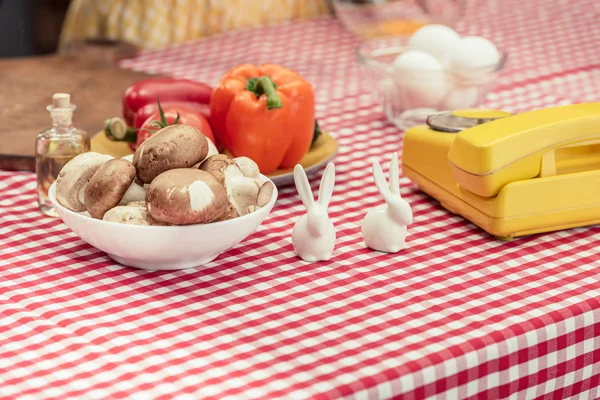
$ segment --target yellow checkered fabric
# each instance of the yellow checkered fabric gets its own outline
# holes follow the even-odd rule
[[[74,40],[92,37],[99,37],[130,42],[143,48],[159,48],[170,44],[182,42],[225,31],[295,19],[312,17],[328,13],[327,0],[72,0],[64,22],[60,42],[61,47]]]

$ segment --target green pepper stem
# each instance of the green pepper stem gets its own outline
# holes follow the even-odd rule
[[[259,78],[253,78],[248,80],[247,84],[246,89],[255,93],[258,98],[264,93],[267,97],[266,106],[267,104],[267,110],[282,108],[282,103],[280,98],[276,91],[276,85],[270,77],[266,76],[262,76]]]
[[[112,141],[132,142],[134,143],[136,142],[137,134],[136,129],[132,127],[127,127],[125,123],[122,119],[117,117],[105,120],[104,131],[107,138]]]

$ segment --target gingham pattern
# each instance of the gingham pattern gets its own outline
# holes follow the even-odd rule
[[[299,261],[292,252],[290,234],[293,223],[304,211],[292,188],[282,190],[276,208],[255,234],[205,267],[175,272],[150,272],[121,267],[76,237],[59,221],[42,217],[36,210],[33,175],[0,171],[0,393],[6,398],[274,399],[389,398],[414,399],[499,398],[592,399],[598,396],[600,373],[600,227],[596,226],[533,236],[506,242],[496,241],[472,225],[445,211],[402,176],[402,193],[414,209],[415,221],[409,230],[409,249],[393,256],[365,250],[358,227],[366,209],[380,203],[368,169],[372,158],[382,159],[401,146],[402,133],[386,121],[361,84],[353,53],[356,40],[330,17],[245,31],[147,53],[123,65],[129,68],[215,82],[225,70],[237,62],[276,62],[292,66],[317,87],[319,121],[340,141],[340,152],[336,159],[337,182],[329,213],[339,234],[332,262],[310,264]],[[487,106],[517,111],[600,98],[600,59],[592,50],[600,47],[600,4],[596,1],[503,0],[473,3],[460,32],[486,34],[509,52],[510,62]]]

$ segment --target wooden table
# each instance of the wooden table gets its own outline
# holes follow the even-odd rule
[[[105,57],[110,50],[91,48],[77,48],[78,53],[0,60],[0,127],[0,169],[34,171],[35,165],[35,138],[39,132],[53,125],[45,106],[52,103],[52,94],[59,92],[71,93],[71,102],[77,106],[73,120],[75,126],[87,131],[91,136],[101,130],[105,119],[114,116],[121,116],[122,112],[121,97],[126,88],[135,81],[150,77],[150,74],[122,69]]]
[[[347,399],[598,398],[600,372],[600,227],[596,226],[527,237],[505,242],[498,241],[458,216],[450,214],[401,175],[402,196],[413,206],[414,222],[408,229],[408,249],[397,254],[376,253],[365,248],[360,235],[360,223],[367,209],[382,204],[369,171],[372,158],[381,160],[387,172],[389,153],[402,150],[402,132],[386,120],[363,81],[353,52],[358,42],[334,18],[319,19],[242,31],[141,55],[121,65],[135,70],[189,77],[214,84],[235,62],[275,62],[290,66],[316,86],[318,121],[341,143],[335,161],[337,181],[328,214],[337,228],[336,250],[331,262],[304,263],[293,254],[290,235],[293,224],[305,211],[293,188],[282,189],[274,211],[254,234],[207,265],[182,271],[150,272],[120,266],[73,234],[60,221],[42,217],[36,209],[33,174],[0,171],[0,394],[7,398],[24,398],[281,399]],[[463,34],[483,34],[508,51],[510,60],[486,106],[515,112],[575,102],[600,100],[600,30],[597,0],[501,0],[476,2],[458,29]],[[311,182],[316,194],[319,178]],[[76,102],[85,94],[73,93]]]

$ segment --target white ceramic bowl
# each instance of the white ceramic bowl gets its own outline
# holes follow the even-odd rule
[[[107,253],[110,258],[119,263],[127,266],[151,270],[176,270],[200,266],[213,260],[221,253],[239,243],[256,230],[269,214],[276,202],[278,194],[276,187],[271,199],[267,205],[250,214],[230,220],[205,224],[178,226],[142,226],[117,223],[94,219],[84,214],[71,211],[61,205],[56,198],[56,183],[49,188],[49,197],[58,214],[64,223],[83,240],[93,246]],[[261,179],[269,179],[261,175]]]

